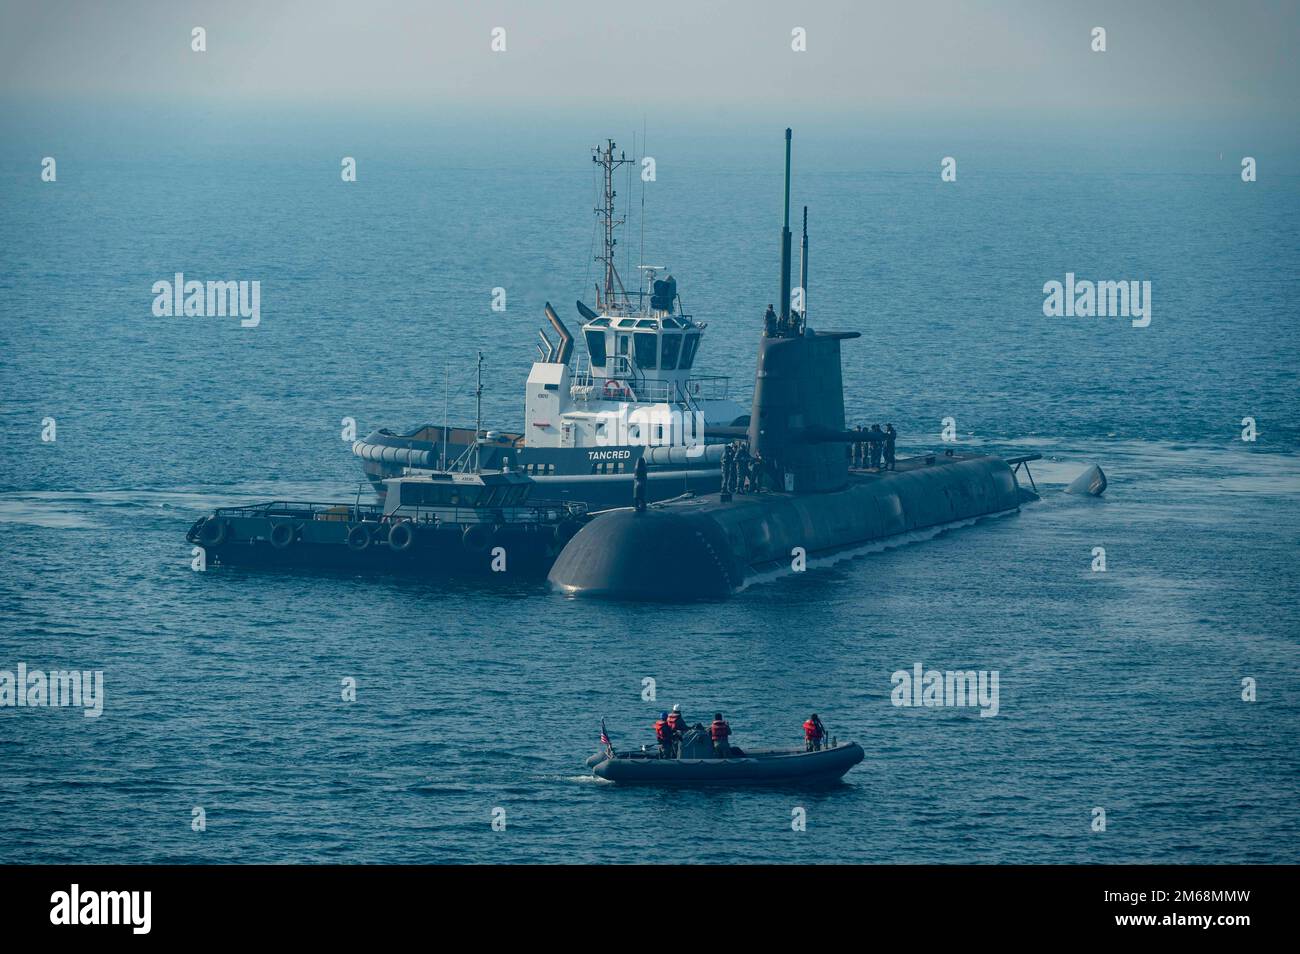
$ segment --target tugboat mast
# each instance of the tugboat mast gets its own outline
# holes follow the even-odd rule
[[[595,208],[595,214],[603,220],[603,253],[594,260],[604,263],[605,268],[603,289],[597,288],[597,308],[608,311],[619,306],[627,308],[629,304],[627,294],[616,268],[614,255],[617,241],[614,237],[614,229],[624,224],[627,219],[615,217],[615,202],[616,192],[613,186],[613,177],[617,168],[635,161],[626,157],[621,151],[616,159],[614,153],[616,145],[612,139],[607,139],[605,147],[594,147],[592,161],[603,168],[603,206]]]

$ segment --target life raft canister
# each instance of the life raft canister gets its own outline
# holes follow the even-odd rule
[[[730,733],[729,725],[724,721],[720,721],[714,720],[710,727],[710,737],[714,742],[726,740]]]
[[[361,552],[368,548],[372,540],[370,529],[364,525],[358,524],[351,527],[348,531],[346,541],[349,548],[356,552]]]
[[[272,528],[269,539],[272,546],[282,550],[288,547],[294,542],[296,535],[295,527],[289,522],[275,524]]]
[[[227,522],[211,515],[205,521],[199,531],[199,539],[202,544],[209,547],[219,546],[225,542],[228,532],[228,526]]]
[[[414,531],[408,522],[403,521],[396,524],[390,529],[387,540],[389,547],[397,552],[404,552],[410,549],[414,542]]]
[[[462,533],[462,546],[471,553],[482,553],[487,550],[491,542],[491,532],[486,524],[469,524]]]

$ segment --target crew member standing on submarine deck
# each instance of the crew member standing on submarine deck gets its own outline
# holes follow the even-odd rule
[[[869,445],[870,465],[872,469],[880,469],[883,447],[884,436],[881,432],[879,424],[872,424],[870,432],[874,440]]]
[[[750,456],[747,443],[742,442],[737,455],[736,464],[737,473],[736,488],[738,492],[745,493],[749,479],[750,467]]]
[[[887,470],[895,470],[895,445],[897,434],[892,424],[887,424],[885,431],[885,442],[884,451],[885,465]]]
[[[729,725],[722,719],[722,713],[717,712],[710,727],[710,734],[713,744],[714,753],[717,758],[725,759],[729,757],[730,749],[728,740],[731,731]]]
[[[646,491],[648,479],[647,468],[644,457],[639,457],[634,470],[634,504],[636,511],[643,512],[646,508]]]
[[[826,734],[825,729],[817,714],[813,713],[803,725],[805,736],[805,751],[817,751],[821,749]]]
[[[735,448],[734,443],[728,443],[725,448],[723,453],[721,471],[721,477],[722,483],[721,487],[722,493],[732,493],[732,480],[734,476]]]
[[[772,304],[768,304],[764,319],[764,327],[765,335],[769,337],[775,336],[777,325],[777,317]]]

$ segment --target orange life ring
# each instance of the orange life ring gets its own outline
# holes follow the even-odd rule
[[[603,389],[604,395],[607,398],[624,395],[627,392],[625,386],[620,382],[614,379],[606,379]]]

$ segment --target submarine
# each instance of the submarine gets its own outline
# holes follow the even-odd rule
[[[927,528],[937,528],[1018,511],[1022,502],[1038,499],[1036,492],[1021,487],[1016,474],[1039,454],[1009,460],[982,454],[947,452],[903,459],[885,468],[853,468],[849,446],[881,438],[845,428],[841,359],[841,343],[861,336],[855,331],[816,331],[807,324],[807,214],[805,209],[801,266],[801,294],[792,303],[790,205],[792,130],[785,130],[785,199],[781,242],[780,315],[769,309],[758,344],[755,382],[748,427],[715,428],[712,435],[738,440],[761,465],[762,479],[771,489],[734,497],[727,490],[600,513],[583,526],[562,550],[547,576],[553,587],[571,596],[670,602],[718,599],[730,596],[760,575],[792,567],[793,561],[831,555]]]

